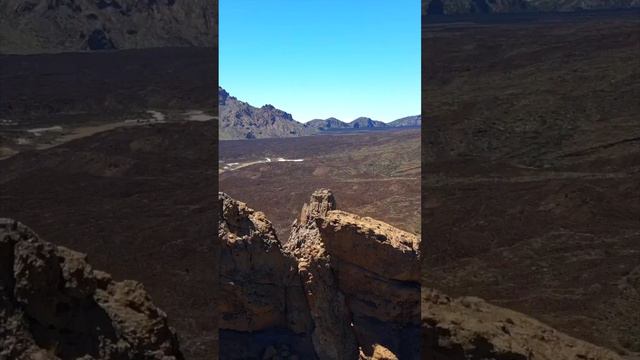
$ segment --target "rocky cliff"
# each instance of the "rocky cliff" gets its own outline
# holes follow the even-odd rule
[[[175,334],[168,325],[166,315],[153,304],[141,284],[133,281],[115,281],[106,273],[92,269],[86,261],[86,255],[44,241],[24,225],[8,219],[0,219],[0,359],[73,359],[77,358],[106,359],[182,359]]]
[[[417,359],[419,352],[418,338],[420,325],[419,308],[419,257],[417,237],[382,222],[337,210],[333,196],[329,190],[315,191],[295,222],[288,242],[282,247],[269,221],[260,213],[222,193],[219,197],[221,219],[218,238],[222,242],[221,275],[223,292],[221,308],[220,342],[222,359],[258,358],[321,359]]]
[[[292,137],[310,135],[318,130],[294,120],[291,114],[276,108],[272,105],[265,105],[259,108],[255,107],[232,96],[220,86],[218,90],[219,122],[219,136],[220,140],[239,139],[270,138],[277,137]]]
[[[217,41],[215,34],[217,26],[217,2],[204,0],[54,0],[5,0],[0,3],[0,53],[22,54],[72,51],[187,46],[212,47]]]
[[[256,211],[222,193],[219,197],[220,214],[219,239],[222,243],[221,274],[222,285],[220,338],[222,359],[400,359],[459,360],[479,359],[512,360],[538,359],[547,360],[621,360],[616,353],[571,337],[520,313],[491,305],[480,299],[470,297],[454,299],[425,287],[420,290],[419,238],[380,221],[337,210],[334,194],[327,190],[317,190],[292,225],[291,235],[285,245],[281,244],[271,224],[262,212]],[[418,341],[421,326],[423,342]]]

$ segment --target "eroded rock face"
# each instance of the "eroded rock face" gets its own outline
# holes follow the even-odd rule
[[[272,226],[263,213],[249,208],[243,203],[235,200],[222,193],[218,197],[220,212],[218,238],[222,245],[220,264],[221,293],[219,307],[221,315],[220,324],[220,354],[222,359],[269,358],[288,354],[312,359],[314,355],[308,335],[312,325],[302,287],[296,271],[295,259],[283,251]]]
[[[453,299],[434,290],[423,288],[422,316],[423,324],[424,358],[428,360],[472,360],[476,359],[521,360],[533,359],[548,360],[571,360],[575,359],[596,360],[622,360],[620,356],[613,352],[568,336],[520,313],[491,305],[478,298],[468,297]]]
[[[35,233],[20,223],[7,219],[0,219],[0,358],[25,359],[91,358],[96,359],[182,359],[175,333],[168,325],[166,315],[153,304],[141,284],[134,281],[115,282],[108,274],[92,269],[83,254],[40,240]]]
[[[220,214],[219,238],[223,245],[221,269],[223,283],[221,334],[221,359],[257,358],[268,359],[331,359],[391,360],[396,359],[463,360],[475,359],[514,360],[536,359],[549,360],[615,360],[621,358],[614,353],[568,336],[522,314],[490,305],[477,298],[452,299],[435,291],[423,288],[420,300],[419,240],[416,236],[379,221],[337,210],[335,198],[330,190],[317,190],[312,196],[293,225],[289,241],[282,247],[271,224],[261,212],[255,211],[223,194],[219,194]],[[422,329],[423,342],[418,341]]]
[[[312,194],[309,204],[305,204],[298,220],[294,224],[286,249],[298,259],[298,270],[306,291],[312,317],[315,325],[312,335],[314,345],[321,358],[332,359],[355,359],[359,352],[363,358],[391,358],[380,354],[389,353],[404,359],[418,359],[420,346],[410,339],[418,336],[420,323],[420,297],[419,240],[416,236],[379,221],[336,210],[335,200],[330,190],[318,190]]]
[[[223,194],[219,195],[220,210],[219,238],[223,246],[221,264],[222,287],[221,354],[222,359],[256,358],[325,359],[418,359],[419,345],[415,340],[420,334],[417,237],[384,223],[336,210],[336,201],[329,189],[314,192],[294,224],[291,237],[285,246],[281,246],[271,225],[261,212],[255,211]]]

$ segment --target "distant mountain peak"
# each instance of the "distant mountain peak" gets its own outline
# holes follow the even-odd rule
[[[224,140],[237,139],[269,138],[278,137],[290,137],[310,135],[317,130],[296,121],[291,114],[277,108],[269,103],[259,108],[255,107],[232,96],[225,90],[219,86],[219,105],[220,119],[219,123],[220,139]]]
[[[368,117],[358,117],[350,123],[351,127],[356,128],[370,128],[387,127],[387,124],[381,121],[374,120]]]

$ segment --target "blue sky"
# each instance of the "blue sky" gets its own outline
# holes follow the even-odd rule
[[[388,122],[401,117],[420,114],[420,0],[220,0],[219,55],[219,84],[232,95],[257,107],[268,103],[292,114],[295,120],[305,122],[315,118],[336,117],[347,122],[361,115]]]

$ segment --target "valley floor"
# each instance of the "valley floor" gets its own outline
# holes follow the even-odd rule
[[[632,357],[640,354],[640,142],[640,21],[633,13],[576,18],[555,14],[553,22],[541,20],[429,25],[423,28],[423,97],[426,136],[423,141],[423,179],[424,241],[423,286],[437,288],[453,296],[479,296],[494,304],[520,311],[574,336]]]

